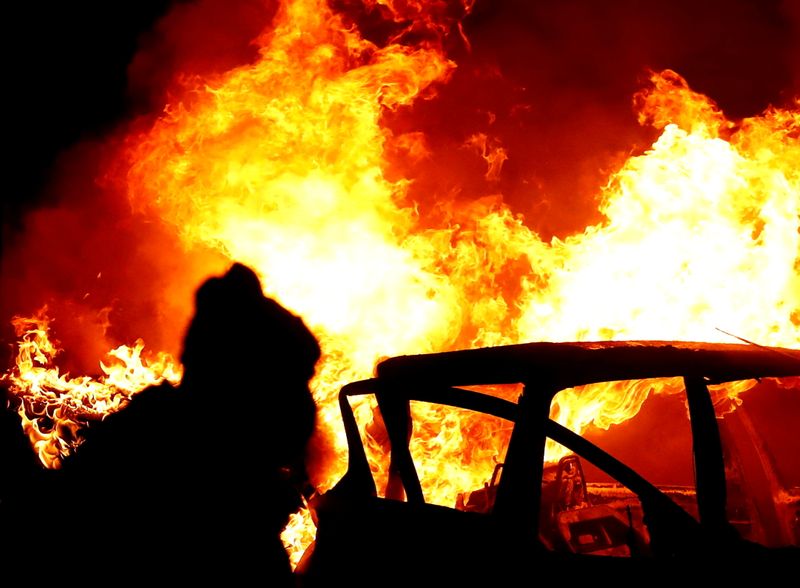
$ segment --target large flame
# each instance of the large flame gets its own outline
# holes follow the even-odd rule
[[[435,95],[436,84],[446,83],[456,64],[448,59],[437,40],[461,27],[439,4],[381,1],[366,3],[405,26],[382,47],[361,37],[355,27],[321,0],[285,1],[270,27],[257,39],[260,49],[256,61],[210,78],[184,80],[181,91],[150,128],[129,136],[121,157],[127,195],[137,211],[171,225],[188,248],[204,245],[258,270],[267,293],[304,318],[322,342],[324,353],[313,384],[322,427],[334,454],[312,472],[316,487],[325,491],[342,475],[346,451],[335,398],[342,384],[369,376],[380,357],[514,342],[613,339],[731,340],[725,330],[768,345],[800,346],[800,103],[740,121],[729,121],[710,99],[692,91],[676,72],[653,73],[649,86],[635,97],[641,121],[662,132],[648,150],[627,160],[598,194],[604,221],[568,238],[544,241],[496,196],[464,204],[443,200],[424,217],[407,193],[412,178],[389,177],[391,158],[425,153],[425,138],[415,131],[398,135],[381,125],[383,114]],[[132,381],[143,343],[116,352],[125,380],[59,377],[46,336],[47,323],[43,316],[17,320],[21,356],[10,378],[12,389],[22,399],[20,413],[45,463],[55,464],[80,435],[72,406],[92,414],[118,410],[135,391],[163,377],[176,382],[180,372],[166,358],[143,380]],[[430,501],[451,504],[456,493],[480,487],[503,445],[497,435],[482,434],[486,445],[464,452],[461,432],[480,430],[481,421],[439,414],[451,435],[433,434],[414,443],[415,460],[427,451],[471,474],[423,490]],[[606,427],[635,415],[652,387],[596,387],[560,394],[552,416],[576,431],[592,423]],[[503,147],[477,132],[466,143],[487,160],[486,179],[497,179],[508,154]],[[283,537],[296,560],[311,534],[307,514],[295,517]],[[37,406],[47,406],[48,431],[36,425]],[[363,418],[370,418],[372,407],[358,407]],[[558,458],[558,449],[550,446],[548,458]]]

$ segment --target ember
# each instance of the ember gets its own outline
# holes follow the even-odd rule
[[[574,198],[597,205],[582,217],[566,215],[581,229],[557,231],[530,211],[552,198],[533,174],[512,167],[526,114],[537,108],[536,88],[499,98],[486,109],[481,95],[469,120],[475,122],[448,156],[429,113],[449,84],[466,84],[458,57],[477,64],[469,26],[480,27],[481,1],[431,2],[284,0],[251,39],[252,54],[224,70],[198,67],[174,74],[159,113],[125,125],[94,154],[97,183],[93,201],[64,199],[65,212],[34,211],[27,229],[7,255],[8,268],[31,267],[49,279],[3,273],[3,289],[18,293],[2,306],[18,337],[16,360],[2,377],[38,457],[50,468],[79,447],[83,424],[124,407],[129,397],[152,383],[180,381],[181,369],[175,359],[195,285],[233,260],[257,269],[267,294],[303,318],[321,342],[324,354],[312,386],[321,415],[310,466],[316,490],[329,490],[343,474],[348,454],[336,396],[345,383],[370,377],[378,360],[391,356],[540,341],[653,340],[732,342],[731,333],[761,345],[800,348],[800,98],[794,96],[745,117],[731,117],[672,68],[650,71],[631,97],[647,144],[635,141],[621,148],[632,155],[604,160],[609,172],[588,174],[596,183]],[[485,445],[464,453],[462,431],[481,428],[480,417],[437,412],[426,419],[445,422],[447,432],[415,440],[416,461],[431,453],[474,474],[422,489],[433,503],[482,486],[504,441],[486,434]],[[610,427],[634,417],[651,393],[675,393],[676,385],[666,380],[656,386],[618,383],[564,391],[555,398],[551,416],[572,431]],[[315,533],[307,510],[291,520],[283,537],[296,563]],[[65,262],[49,231],[57,223],[80,226]],[[720,391],[720,402],[735,407],[750,381]],[[482,65],[474,78],[504,79],[501,67]],[[375,406],[355,401],[359,422],[370,422]],[[546,458],[554,463],[569,451],[552,443]],[[623,402],[602,401],[625,391]],[[524,191],[525,206],[512,205]]]

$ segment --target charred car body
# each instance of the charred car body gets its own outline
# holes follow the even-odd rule
[[[733,434],[737,427],[724,422],[713,393],[717,386],[744,381],[774,382],[800,396],[800,350],[733,344],[628,341],[624,342],[536,343],[392,358],[378,364],[375,378],[345,385],[339,399],[349,451],[347,472],[331,490],[310,501],[318,528],[316,538],[296,570],[304,587],[339,581],[354,585],[390,584],[507,585],[532,582],[554,571],[572,581],[591,581],[612,573],[614,583],[641,584],[648,576],[682,581],[699,570],[733,578],[746,566],[757,565],[765,575],[800,562],[800,491],[781,484],[752,437]],[[553,398],[562,391],[611,382],[650,381],[670,378],[679,388],[690,453],[692,483],[673,485],[654,482],[591,440],[551,420]],[[434,504],[425,498],[420,470],[409,448],[416,422],[412,404],[419,402],[467,410],[502,421],[509,434],[506,448],[483,486],[459,492],[451,504]],[[378,482],[364,447],[368,437],[355,415],[351,400],[372,397],[385,430],[388,474]],[[638,449],[646,463],[663,461],[658,449],[665,444],[651,435]],[[546,443],[557,443],[566,453],[559,461],[545,462]],[[486,392],[482,387],[515,386],[519,393],[510,398]],[[583,473],[586,466],[614,482],[593,482]]]

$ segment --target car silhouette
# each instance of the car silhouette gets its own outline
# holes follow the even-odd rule
[[[800,423],[800,350],[755,345],[660,341],[532,343],[389,358],[377,364],[375,377],[343,386],[339,399],[349,453],[347,471],[333,488],[309,501],[317,528],[316,537],[295,570],[301,585],[474,586],[523,585],[554,578],[567,583],[606,581],[629,586],[656,581],[684,582],[710,573],[716,579],[737,579],[743,570],[757,570],[761,578],[776,576],[800,562],[800,474],[796,461],[788,465],[791,481],[785,484],[755,424],[725,391],[745,387],[749,396],[778,394],[778,420],[794,419],[795,432]],[[416,406],[469,412],[478,425],[461,426],[464,452],[476,446],[468,434],[479,433],[484,442],[504,439],[482,484],[460,489],[447,499],[432,499],[425,476],[439,484],[443,469],[428,469],[412,451],[418,431],[436,432],[450,422]],[[652,409],[644,408],[620,427],[629,427],[619,443],[605,439],[615,428],[580,434],[552,419],[559,394],[588,395],[599,386],[617,386],[610,403],[659,386],[671,389]],[[686,447],[688,470],[671,484],[673,448]],[[444,466],[459,465],[447,454]]]

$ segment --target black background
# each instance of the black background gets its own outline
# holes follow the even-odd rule
[[[5,136],[7,175],[4,203],[5,221],[12,222],[28,206],[36,202],[50,178],[54,160],[61,151],[84,138],[99,137],[122,116],[137,107],[127,90],[127,66],[133,57],[141,37],[169,7],[169,0],[125,1],[115,2],[46,2],[16,3],[3,12],[6,26],[4,81],[7,123]]]

